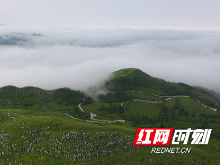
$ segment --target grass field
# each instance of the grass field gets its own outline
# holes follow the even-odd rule
[[[176,164],[219,164],[219,159],[216,153],[220,147],[218,142],[214,139],[210,139],[210,145],[202,146],[197,146],[185,145],[181,147],[192,147],[192,152],[189,154],[151,154],[151,147],[143,146],[133,146],[133,142],[136,128],[131,126],[126,123],[103,123],[88,123],[69,118],[60,111],[52,112],[54,111],[36,111],[13,109],[0,110],[0,141],[0,160],[1,164],[31,164],[35,165],[44,164],[54,165],[65,164],[71,165],[76,164],[94,165],[99,164],[140,164],[144,165],[149,164],[172,164],[173,161]],[[135,103],[130,106],[137,106],[137,104]],[[142,107],[141,103],[137,107]],[[150,110],[154,108],[149,106]],[[176,147],[172,145],[168,147]]]
[[[166,107],[170,108],[174,106],[176,102],[175,99],[169,99],[164,102],[164,103]]]
[[[97,111],[96,114],[96,118],[95,119],[103,120],[107,120],[111,121],[116,120],[122,120],[122,118],[116,114],[115,113],[111,114],[108,113],[104,111],[105,112],[101,111]]]
[[[149,104],[138,102],[127,102],[123,104],[123,106],[125,109],[127,111],[132,114],[147,115],[148,117],[152,117],[153,118],[158,116],[159,112],[159,110],[156,104]]]

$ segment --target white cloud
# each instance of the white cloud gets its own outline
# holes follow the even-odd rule
[[[105,79],[110,73],[119,69],[135,67],[140,69],[152,76],[175,82],[184,82],[190,85],[200,85],[215,90],[220,91],[220,78],[218,73],[220,69],[219,63],[220,59],[219,53],[220,35],[220,31],[176,30],[146,29],[124,28],[33,28],[12,28],[1,28],[0,37],[8,36],[8,40],[12,40],[14,44],[9,44],[0,46],[0,78],[1,76],[0,86],[11,85],[20,86],[36,86],[47,89],[52,89],[60,87],[69,87],[75,89],[84,89]],[[25,42],[16,42],[18,38],[23,39]],[[15,35],[17,37],[14,42]]]

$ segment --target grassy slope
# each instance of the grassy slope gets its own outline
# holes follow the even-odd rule
[[[188,145],[183,147],[192,147],[192,152],[189,154],[150,154],[151,147],[143,146],[139,147],[135,147],[132,145],[136,128],[130,126],[126,124],[107,124],[87,123],[68,118],[60,112],[37,112],[26,110],[0,110],[0,121],[1,125],[0,129],[2,142],[0,146],[0,152],[6,153],[0,157],[0,162],[6,164],[42,164],[44,163],[54,165],[62,163],[63,164],[131,164],[135,163],[142,164],[170,164],[171,162],[188,164],[194,164],[198,163],[207,164],[220,164],[219,159],[216,155],[212,155],[219,146],[219,143],[213,139],[210,140],[210,145],[204,146],[206,150],[203,149],[202,146],[194,146]]]
[[[117,138],[126,137],[135,133],[135,128],[118,125],[109,124],[104,126],[98,124],[81,122],[77,120],[67,118],[64,114],[60,113],[37,112],[25,110],[13,110],[0,110],[0,115],[1,129],[0,127],[2,145],[0,145],[0,151],[8,153],[0,157],[0,162],[10,164],[8,163],[16,164],[20,163],[25,164],[39,164],[48,162],[50,164],[58,164],[61,162],[65,164],[72,164],[75,162],[83,163],[83,159],[81,157],[74,161],[74,158],[68,159],[64,158],[69,154],[74,155],[82,154],[86,155],[85,152],[93,154],[93,153],[102,152],[106,147],[107,143],[103,146],[103,139],[107,142],[114,141],[117,143]],[[110,138],[109,135],[115,136],[115,138]],[[123,131],[124,135],[117,133]],[[93,148],[98,144],[99,148]],[[85,140],[88,144],[84,145]],[[70,133],[74,131],[79,133]],[[99,132],[103,138],[98,135]],[[120,143],[114,145],[118,145],[120,148]],[[110,152],[105,154],[109,156]],[[132,140],[133,136],[128,139]],[[97,158],[94,154],[92,157]],[[116,151],[110,149],[111,152]],[[105,131],[107,133],[100,133]]]
[[[204,113],[207,114],[214,114],[216,113],[212,111],[214,110],[209,109],[205,107],[204,107],[198,103],[194,100],[193,100],[190,98],[178,98],[183,106],[185,110],[186,110],[191,113],[195,112],[196,115],[199,115]]]
[[[137,114],[140,115],[145,115],[149,117],[154,118],[158,116],[159,112],[159,110],[156,104],[149,104],[138,102],[127,102],[123,104],[123,107],[125,107],[125,114],[127,110],[130,114],[137,115]]]
[[[113,76],[107,81],[112,81],[117,78],[120,77],[126,77],[132,74],[136,69],[134,68],[125,68],[127,69],[123,69],[113,72]]]
[[[190,98],[178,98],[178,99],[185,110],[189,112],[191,115],[194,111],[196,115],[204,114],[204,113],[208,115],[212,115],[217,113],[212,110],[203,106],[194,100]],[[176,99],[168,99],[170,100],[166,100],[165,103],[164,103],[166,107],[170,108],[174,106],[176,102]]]

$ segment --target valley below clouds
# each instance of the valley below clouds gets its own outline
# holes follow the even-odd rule
[[[91,86],[99,83],[110,76],[113,71],[125,68],[138,68],[154,77],[161,78],[171,82],[183,82],[192,85],[197,85],[220,92],[220,78],[219,73],[220,67],[219,63],[220,59],[220,31],[214,30],[164,29],[153,29],[129,27],[93,27],[89,28],[71,27],[46,27],[0,26],[0,87],[8,85],[14,85],[19,87],[30,86],[34,86],[46,89],[53,89],[63,87],[69,87],[73,89],[77,89],[84,90]]]

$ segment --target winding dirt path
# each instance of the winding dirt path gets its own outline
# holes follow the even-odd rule
[[[197,101],[198,103],[206,108],[208,108],[216,112],[217,110],[217,109],[209,107],[203,104],[197,99]]]
[[[81,106],[81,102],[78,106],[83,113],[84,111]]]
[[[142,92],[136,92],[137,93],[150,95],[158,97],[167,97],[167,99],[165,100],[174,99],[180,97],[191,97],[189,96],[182,95],[176,96],[161,96],[153,94],[146,93]],[[197,101],[198,103],[206,108],[213,110],[213,111],[217,111],[217,109],[209,107],[199,102],[198,98]],[[136,91],[129,91],[131,92],[135,92]]]
[[[96,118],[96,114],[90,113],[90,116],[91,120],[94,120],[92,121],[88,120],[84,120],[76,118],[67,114],[64,114],[72,118],[77,119],[82,121],[91,122],[102,122],[100,123],[105,122],[111,123],[114,122],[123,122],[124,124],[125,120],[115,120],[111,121],[107,120],[102,120],[94,119],[95,116]],[[78,106],[82,112],[85,112],[81,106],[81,102]]]

